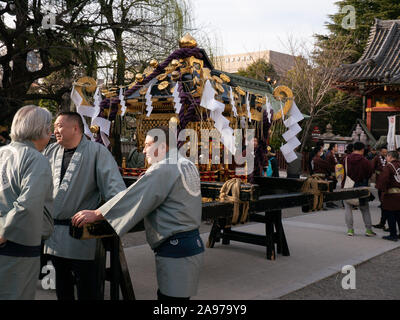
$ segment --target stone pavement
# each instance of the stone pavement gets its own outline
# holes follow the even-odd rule
[[[340,273],[344,265],[352,265],[361,270],[366,262],[385,253],[391,255],[392,250],[400,247],[400,242],[390,242],[380,238],[387,233],[378,228],[376,237],[371,238],[364,235],[365,230],[360,211],[354,211],[354,219],[355,237],[347,237],[344,219],[344,209],[333,209],[302,215],[295,215],[284,219],[283,223],[291,256],[285,257],[278,254],[275,262],[265,259],[266,251],[264,247],[232,241],[229,246],[218,243],[211,249],[206,249],[204,265],[201,275],[198,295],[192,299],[248,300],[259,299],[315,299],[334,298],[327,287],[317,288],[311,294],[307,294],[307,288],[332,278],[330,284],[340,292],[349,291],[341,289],[341,280],[345,275]],[[147,244],[124,248],[137,300],[156,299],[157,286],[153,253]],[[264,225],[256,223],[235,227],[240,231],[264,234]],[[43,290],[38,281],[37,299],[55,299],[54,290]],[[370,204],[373,223],[378,223],[380,215],[379,203],[375,201]],[[389,277],[375,268],[375,274],[367,274],[363,277],[373,285],[373,278]],[[368,298],[372,299],[382,297],[381,290],[376,295],[371,288]],[[390,294],[396,299],[400,299],[400,294],[395,287]],[[301,214],[301,208],[291,209],[291,212]],[[202,233],[203,241],[207,241],[208,233]],[[347,296],[338,297],[346,300]]]

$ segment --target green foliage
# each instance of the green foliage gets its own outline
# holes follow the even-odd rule
[[[282,119],[275,121],[272,125],[270,129],[271,130],[271,134],[269,138],[269,145],[275,149],[275,150],[279,150],[282,145],[286,143],[282,135],[286,130],[286,128],[283,123]]]
[[[375,22],[375,18],[383,20],[391,20],[400,18],[400,0],[344,0],[336,2],[338,9],[336,13],[329,15],[329,20],[326,24],[329,34],[325,35],[316,35],[317,43],[317,49],[315,52],[315,58],[317,62],[322,53],[331,49],[332,43],[346,39],[350,36],[350,41],[346,42],[345,47],[348,53],[346,60],[342,63],[355,63],[362,56],[367,44],[371,28]],[[334,133],[345,136],[349,135],[351,129],[357,118],[362,118],[362,99],[359,97],[350,97],[348,93],[338,91],[329,95],[324,102],[330,105],[322,115],[313,121],[313,126],[317,125],[324,133],[327,123],[332,124]],[[346,29],[342,27],[343,20],[350,12],[341,13],[343,7],[348,5],[353,6],[355,10],[356,19],[355,24],[355,29]],[[342,101],[346,101],[345,105]]]
[[[341,91],[335,91],[328,99],[331,104],[327,109],[325,113],[314,121],[314,126],[318,126],[322,132],[324,132],[327,124],[331,124],[333,129],[333,133],[338,135],[345,136],[349,136],[352,128],[357,119],[361,118],[362,106],[362,98],[354,96],[349,96],[349,94],[345,92]],[[342,101],[346,101],[346,104],[341,103]]]
[[[253,63],[249,65],[246,69],[239,69],[237,73],[240,76],[242,76],[262,81],[265,81],[265,76],[269,77],[273,80],[278,80],[278,75],[275,70],[272,64],[268,63],[265,59],[258,59]]]
[[[333,39],[350,36],[351,38],[348,48],[351,54],[349,59],[349,63],[355,62],[362,54],[366,46],[371,26],[373,26],[375,17],[376,18],[384,20],[400,19],[400,1],[396,0],[343,0],[337,2],[338,12],[329,16],[330,20],[326,25],[329,31],[329,35],[316,35],[318,42],[318,44],[322,49]],[[346,29],[342,27],[342,22],[348,13],[349,12],[341,13],[342,7],[349,5],[355,7],[356,21],[355,29]]]

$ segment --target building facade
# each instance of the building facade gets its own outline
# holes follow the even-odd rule
[[[260,59],[262,59],[273,65],[276,72],[280,75],[284,74],[294,66],[294,56],[270,50],[265,50],[267,51],[252,52],[237,54],[226,55],[222,56],[218,56],[214,58],[213,63],[215,67],[225,72],[232,73],[237,73],[239,69],[245,69],[251,64],[255,62]]]

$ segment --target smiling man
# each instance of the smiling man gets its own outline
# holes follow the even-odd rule
[[[72,221],[75,226],[82,226],[86,224],[105,219],[113,228],[120,237],[130,230],[139,222],[144,219],[145,228],[147,241],[155,253],[158,287],[158,300],[164,300],[187,299],[196,294],[198,285],[200,271],[203,261],[204,245],[199,235],[199,230],[202,209],[199,173],[195,165],[184,157],[176,156],[176,150],[173,135],[167,128],[152,129],[146,136],[144,151],[147,161],[151,166],[140,179],[126,190],[121,192],[102,206],[96,210],[84,210],[76,214]]]
[[[54,200],[54,208],[53,215],[55,227],[54,234],[45,242],[45,253],[49,254],[56,271],[56,291],[58,300],[74,300],[74,282],[77,286],[78,300],[96,299],[96,266],[94,262],[96,245],[96,239],[84,240],[73,239],[69,234],[69,226],[72,216],[79,210],[97,208],[102,202],[110,199],[119,192],[126,188],[116,163],[110,152],[101,144],[89,140],[83,135],[84,129],[81,116],[75,112],[64,112],[59,114],[54,124],[54,132],[57,142],[51,145],[45,150],[44,155],[49,159],[52,171],[54,188],[53,196]]]

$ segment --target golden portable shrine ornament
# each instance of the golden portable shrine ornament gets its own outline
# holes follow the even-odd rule
[[[278,100],[285,101],[283,108],[283,112],[285,116],[289,111],[292,106],[293,102],[293,93],[291,89],[286,86],[279,86],[274,89],[273,94],[274,98]],[[282,111],[280,110],[274,114],[273,119],[274,121],[282,118]]]
[[[228,83],[230,82],[230,78],[226,75],[222,73],[222,75],[221,73],[219,77],[225,82]]]
[[[190,54],[184,58],[179,56],[169,62],[168,66],[160,70],[160,63],[155,59],[151,59],[144,73],[137,73],[134,78],[134,82],[130,84],[129,88],[136,86],[135,92],[125,97],[126,113],[134,113],[138,121],[138,136],[142,138],[143,130],[159,125],[165,125],[170,118],[175,115],[174,104],[182,98],[178,95],[170,96],[178,88],[176,83],[181,81],[180,87],[187,95],[194,106],[197,116],[204,117],[205,121],[210,122],[212,129],[214,120],[207,115],[205,109],[194,99],[202,97],[205,83],[209,80],[216,93],[215,99],[225,105],[223,116],[228,120],[230,128],[236,128],[242,124],[240,117],[248,117],[250,112],[253,122],[248,124],[249,127],[257,126],[263,119],[263,108],[269,98],[262,94],[253,93],[248,88],[247,83],[243,83],[244,89],[236,84],[243,84],[235,75],[231,76],[213,69],[212,62],[208,60],[203,49],[197,49],[197,41],[189,34],[185,34],[179,41],[180,48],[195,48],[196,54]],[[273,94],[272,103],[275,113],[272,122],[282,117],[279,102],[284,103],[283,114],[288,112],[293,102],[293,93],[288,87],[278,86],[273,92],[271,87],[267,91]],[[145,96],[150,87],[148,78],[157,68],[157,75],[152,83],[159,90],[152,90],[150,97],[153,109],[148,118],[144,112],[146,101]],[[87,77],[79,80],[77,85],[84,84],[83,98],[90,90],[96,90],[96,80]],[[103,97],[108,98],[117,97],[119,88],[108,88],[108,90],[102,90]],[[181,114],[185,115],[188,109],[185,98],[182,103]],[[90,130],[94,133],[99,132],[99,127],[91,126]],[[138,148],[142,147],[143,139],[138,139]],[[105,105],[104,114],[108,115],[109,109]],[[233,107],[237,108],[235,117],[232,113]],[[186,54],[191,50],[180,50]],[[248,99],[243,98],[248,94]],[[190,124],[183,123],[186,127]],[[121,109],[121,104],[117,107]],[[165,62],[161,65],[165,66]]]
[[[169,82],[168,81],[164,81],[162,82],[158,85],[158,89],[160,90],[164,90],[165,89],[169,86]]]
[[[155,59],[151,59],[149,63],[150,66],[154,68],[157,68],[158,64],[158,61]]]
[[[135,77],[135,80],[140,83],[141,82],[144,80],[143,74],[141,73],[137,73]]]
[[[161,74],[156,77],[158,79],[156,80],[162,81],[166,79],[167,78],[167,74],[166,73],[162,73],[164,74]]]
[[[144,88],[140,89],[139,94],[141,95],[145,95],[148,89],[148,87],[142,87]]]
[[[171,78],[173,81],[177,81],[180,77],[180,75],[179,71],[173,71],[171,74]]]
[[[182,48],[193,48],[197,47],[197,43],[195,39],[188,33],[187,33],[180,39],[179,43],[179,47]]]
[[[100,131],[100,127],[97,125],[94,125],[90,126],[90,131],[95,134],[99,132]]]

